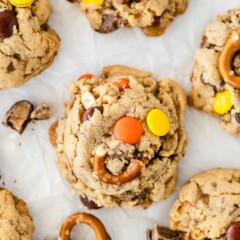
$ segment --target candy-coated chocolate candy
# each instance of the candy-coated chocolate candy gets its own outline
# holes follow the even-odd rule
[[[10,3],[16,7],[20,7],[18,8],[23,7],[27,7],[31,5],[34,1],[35,0],[9,0]]]
[[[151,132],[157,136],[164,136],[169,132],[170,128],[170,122],[168,117],[162,110],[158,109],[152,109],[148,114],[146,119],[148,127]]]
[[[226,235],[226,239],[229,240],[239,240],[240,238],[240,222],[234,222],[236,223],[232,223],[228,229]]]
[[[105,0],[82,0],[82,3],[88,4],[92,3],[93,4],[99,5],[99,6],[103,5],[104,1]]]
[[[216,113],[220,114],[224,114],[228,112],[232,107],[233,106],[232,101],[231,93],[227,90],[225,90],[216,94],[213,103],[213,108]]]
[[[122,79],[114,80],[112,83],[118,87],[120,91],[125,90],[123,89],[129,88],[129,79],[125,78],[120,78]]]
[[[92,78],[94,76],[91,74],[85,74],[81,76],[78,78],[78,81],[83,79],[86,78]]]
[[[17,19],[15,15],[12,11],[3,11],[1,12],[0,13],[0,39],[2,39],[7,38],[12,36],[14,31],[14,25],[17,29],[18,24]]]
[[[82,123],[88,120],[89,120],[90,117],[92,117],[96,109],[100,111],[102,113],[103,111],[103,107],[99,106],[97,106],[89,108],[87,111],[86,110],[82,116]]]
[[[114,128],[114,133],[116,138],[121,141],[125,143],[131,144],[135,144],[139,142],[142,136],[143,132],[143,128],[141,122],[135,118],[129,117],[124,117],[120,119],[119,119],[115,125]]]

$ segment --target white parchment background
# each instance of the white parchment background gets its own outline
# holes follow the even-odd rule
[[[62,222],[67,216],[78,211],[86,211],[77,197],[61,177],[55,164],[56,157],[52,148],[48,141],[48,127],[58,118],[63,116],[63,102],[70,98],[67,90],[69,83],[75,80],[80,75],[86,73],[98,74],[105,65],[118,64],[123,64],[153,72],[156,79],[166,76],[176,79],[187,92],[190,87],[190,75],[194,53],[199,45],[202,32],[209,22],[213,21],[216,14],[223,13],[233,7],[240,7],[240,0],[191,0],[186,14],[177,18],[162,38],[146,38],[139,29],[123,29],[108,35],[101,35],[90,29],[88,22],[81,13],[77,4],[71,4],[64,0],[51,0],[53,7],[53,14],[49,23],[56,29],[62,40],[61,48],[52,66],[48,70],[20,88],[0,91],[0,120],[12,104],[19,100],[26,99],[36,102],[47,101],[53,109],[54,114],[51,120],[31,123],[23,135],[19,135],[10,129],[0,125],[0,172],[1,178],[0,187],[4,182],[6,187],[19,197],[25,199],[28,205],[36,227],[34,240],[41,240],[48,236],[56,237]],[[189,138],[188,152],[185,158],[180,162],[178,188],[190,176],[202,170],[214,167],[240,167],[240,139],[228,135],[221,129],[219,121],[188,107],[186,114],[185,123]],[[168,200],[155,204],[147,210],[102,209],[92,212],[102,220],[113,240],[145,240],[145,230],[157,222],[168,225],[169,210],[173,202],[177,197],[177,191]],[[85,239],[90,240],[95,239],[87,227],[80,226],[75,231],[73,240]],[[76,237],[78,231],[81,237]]]

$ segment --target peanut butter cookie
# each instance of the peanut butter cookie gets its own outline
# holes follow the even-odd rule
[[[80,6],[82,11],[88,19],[93,29],[101,33],[109,33],[114,31],[122,27],[137,27],[141,28],[145,35],[150,36],[159,36],[163,34],[168,26],[171,24],[175,17],[184,13],[186,9],[188,4],[188,0],[137,0],[139,1],[127,0],[80,0]]]
[[[131,208],[137,206],[145,208],[156,202],[166,198],[172,193],[176,186],[177,166],[178,161],[184,156],[186,149],[186,137],[182,123],[186,101],[184,93],[177,83],[166,78],[158,82],[153,79],[150,73],[122,66],[111,66],[103,69],[102,75],[98,77],[88,74],[81,77],[69,87],[72,98],[66,106],[66,116],[55,123],[50,132],[51,142],[55,145],[58,158],[58,165],[61,172],[73,188],[84,200],[89,208],[106,207],[115,207],[119,206]]]
[[[32,78],[34,76],[46,69],[52,62],[56,54],[60,44],[60,40],[55,31],[51,29],[47,23],[51,12],[51,8],[48,0],[35,0],[29,7],[15,7],[7,0],[0,0],[0,89],[17,87],[22,85]]]
[[[204,32],[201,47],[196,53],[192,76],[192,89],[189,95],[189,103],[199,109],[221,119],[223,128],[229,133],[235,135],[240,135],[240,9],[233,9],[222,16],[218,16],[217,21],[210,24]]]
[[[179,198],[175,203],[172,208],[170,216],[170,224],[172,229],[184,233],[184,239],[194,239],[229,240],[236,240],[240,239],[240,169],[212,169],[198,174],[189,179],[181,189]]]
[[[16,240],[32,240],[34,228],[32,220],[30,216],[26,205],[24,201],[19,199],[11,194],[10,192],[4,189],[0,189],[0,239],[4,239],[9,240],[11,239]]]

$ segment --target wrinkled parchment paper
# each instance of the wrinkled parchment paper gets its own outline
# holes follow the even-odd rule
[[[53,7],[53,14],[49,23],[55,28],[62,40],[61,48],[52,66],[46,71],[18,89],[0,91],[0,119],[3,119],[5,113],[13,103],[19,100],[27,99],[36,103],[45,101],[49,103],[54,113],[50,120],[31,123],[21,136],[4,126],[0,125],[0,186],[4,184],[10,190],[19,197],[25,199],[28,205],[36,227],[34,240],[42,240],[48,237],[56,238],[62,221],[69,215],[78,211],[87,211],[80,203],[79,199],[65,182],[59,173],[55,163],[56,157],[54,151],[48,141],[48,129],[52,122],[64,115],[63,102],[70,98],[67,90],[69,83],[75,80],[80,75],[86,73],[98,74],[105,65],[124,64],[152,72],[156,79],[167,76],[177,80],[187,92],[190,88],[189,78],[195,51],[199,45],[202,32],[209,22],[213,21],[216,15],[220,14],[233,7],[240,7],[240,0],[191,0],[186,14],[177,18],[162,38],[146,38],[139,29],[123,29],[108,35],[100,35],[91,29],[86,19],[79,10],[78,4],[71,4],[65,0],[51,0]],[[189,107],[186,112],[185,123],[189,138],[188,153],[179,165],[179,173],[178,188],[192,175],[202,170],[214,167],[240,167],[240,139],[227,135],[221,128],[219,121],[208,116]],[[165,201],[155,204],[147,210],[103,209],[91,212],[102,220],[113,240],[145,240],[145,230],[157,223],[168,225],[168,216],[170,208],[177,195],[177,191]],[[93,240],[95,235],[85,226],[79,226],[74,231],[72,239]]]

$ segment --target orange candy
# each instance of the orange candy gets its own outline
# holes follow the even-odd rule
[[[124,90],[125,88],[129,88],[129,79],[125,78],[120,78],[122,79],[114,80],[112,83],[118,87],[120,91]]]
[[[85,74],[81,76],[78,78],[78,82],[79,81],[85,78],[91,78],[95,75],[89,74]]]
[[[141,122],[136,119],[137,118],[128,117],[124,117],[120,119],[119,119],[115,125],[114,128],[114,133],[117,139],[125,143],[131,144],[135,144],[139,142],[143,134],[143,128]]]

